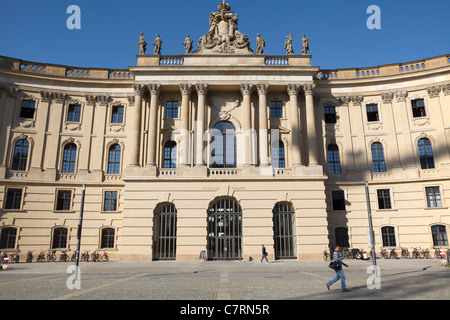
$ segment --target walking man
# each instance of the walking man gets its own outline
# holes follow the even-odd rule
[[[343,265],[347,267],[349,266],[342,262],[343,259],[339,252],[340,252],[340,246],[336,246],[334,251],[333,254],[333,261],[337,263],[337,267],[334,269],[336,273],[336,277],[330,281],[326,282],[327,289],[330,290],[330,286],[336,282],[340,279],[341,281],[341,286],[342,292],[346,292],[351,291],[346,288],[344,271],[342,269],[342,265]]]
[[[262,260],[265,259],[268,264],[267,253],[266,249],[264,245],[262,245],[262,257],[260,261],[261,264],[262,262]]]

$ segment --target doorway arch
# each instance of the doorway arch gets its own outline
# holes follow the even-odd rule
[[[240,205],[236,199],[232,197],[225,196],[217,198],[210,203],[207,214],[207,235],[208,239],[207,243],[208,259],[211,260],[235,260],[242,259],[242,210]]]

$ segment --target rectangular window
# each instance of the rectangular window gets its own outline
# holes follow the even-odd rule
[[[7,190],[6,198],[5,209],[15,210],[19,210],[21,209],[22,201],[22,195],[23,189],[9,188]]]
[[[177,119],[178,117],[178,113],[179,105],[178,101],[171,101],[166,103],[166,119]]]
[[[280,101],[271,101],[270,104],[270,118],[273,119],[279,119],[283,117],[283,113],[282,102]]]
[[[390,195],[390,190],[388,189],[379,189],[381,190],[377,190],[378,206],[378,207],[380,210],[385,209],[392,209],[392,207]]]
[[[426,116],[426,112],[425,108],[424,99],[417,99],[415,100],[411,100],[412,109],[413,117],[415,118],[420,117],[424,117]]]
[[[20,118],[32,119],[34,118],[35,108],[35,101],[29,100],[22,100],[22,102],[20,114]]]
[[[440,192],[439,187],[435,186],[437,187],[427,187],[425,188],[427,201],[427,207],[429,208],[442,207],[442,203],[441,196]]]
[[[112,110],[112,114],[111,123],[116,124],[123,124],[124,108],[123,106],[113,106]]]
[[[117,211],[117,198],[118,192],[116,191],[105,191],[104,198],[104,211]]]
[[[71,207],[72,191],[70,190],[58,190],[57,192],[56,211],[70,211]]]
[[[370,105],[366,105],[367,117],[368,122],[374,122],[379,121],[378,106],[377,104],[368,104]]]
[[[73,122],[77,123],[80,122],[81,109],[81,105],[69,105],[67,117],[67,122]]]
[[[346,210],[345,201],[345,194],[343,190],[333,190],[332,192],[331,190],[332,205],[332,209],[335,211],[339,211]]]
[[[324,107],[324,117],[325,123],[330,124],[335,124],[337,119],[336,114],[336,108],[333,106],[329,106],[331,107]]]

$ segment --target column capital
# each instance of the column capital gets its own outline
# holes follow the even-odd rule
[[[406,91],[400,91],[396,93],[395,94],[395,95],[397,102],[402,102],[406,101],[406,99],[408,96],[408,92]]]
[[[316,85],[313,83],[304,83],[303,86],[303,90],[306,96],[307,95],[313,95],[315,90]]]
[[[450,83],[446,83],[448,84],[444,84],[442,87],[442,90],[445,96],[450,95]]]
[[[287,87],[287,91],[289,95],[289,96],[298,95],[299,91],[301,86],[298,84],[288,84]]]
[[[441,87],[439,86],[432,86],[427,88],[427,92],[430,98],[439,97],[440,91],[441,91]]]
[[[241,84],[240,89],[240,90],[243,96],[244,95],[250,95],[252,92],[253,85],[251,84],[244,83],[246,84]]]
[[[208,85],[206,84],[196,84],[195,87],[198,95],[206,95],[206,94],[208,90]]]
[[[269,84],[257,84],[257,88],[259,96],[260,95],[267,95],[269,86]]]
[[[361,106],[364,99],[365,98],[361,95],[354,95],[356,96],[352,96],[351,100],[352,100],[353,105],[357,106]]]
[[[190,95],[192,87],[192,85],[190,84],[180,84],[179,87],[180,85],[180,90],[183,96],[184,95]]]
[[[40,91],[41,99],[44,102],[50,102],[52,100],[53,96],[51,92],[47,91]]]
[[[67,94],[60,92],[54,92],[52,95],[53,99],[57,102],[59,103],[63,103],[67,100],[68,96]]]
[[[392,103],[393,97],[394,97],[394,93],[390,92],[386,92],[388,93],[381,93],[382,102],[386,104],[391,103]]]
[[[142,96],[144,92],[145,88],[146,85],[141,83],[134,83],[133,86],[133,90],[134,88],[135,95],[139,95]]]
[[[152,83],[147,85],[150,93],[152,95],[159,95],[161,89],[161,85],[159,84]]]

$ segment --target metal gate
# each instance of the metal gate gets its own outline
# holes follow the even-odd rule
[[[154,214],[154,234],[153,257],[154,260],[174,260],[176,257],[176,248],[177,216],[175,205],[168,203],[164,203],[157,207]]]
[[[296,246],[295,223],[295,213],[292,204],[286,202],[282,202],[276,204],[273,210],[273,217],[274,239],[275,255],[275,259],[296,259]]]
[[[240,205],[234,198],[228,197],[220,197],[213,202],[208,210],[208,242],[207,246],[209,260],[233,260],[242,259],[242,214]]]

